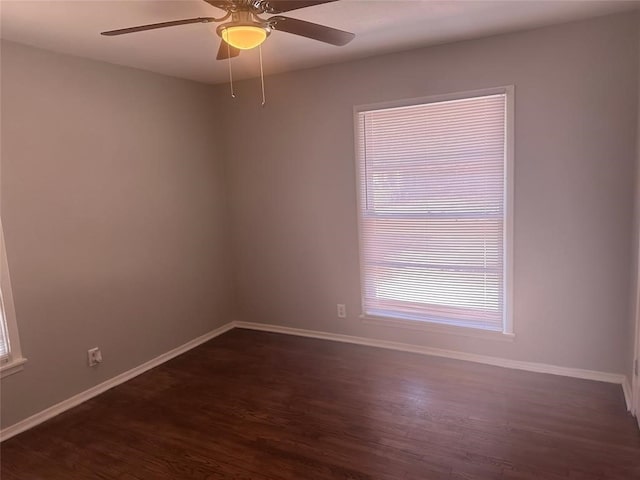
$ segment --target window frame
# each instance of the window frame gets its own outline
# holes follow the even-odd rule
[[[502,86],[404,99],[370,104],[357,105],[353,107],[355,172],[359,261],[361,318],[363,322],[375,325],[422,330],[438,333],[468,336],[488,339],[512,341],[515,337],[513,321],[513,277],[514,183],[514,137],[515,89],[514,85]],[[361,190],[360,182],[362,161],[358,141],[360,134],[359,114],[364,112],[421,105],[486,96],[497,94],[505,94],[505,154],[504,177],[505,182],[504,195],[504,227],[503,242],[504,254],[503,277],[504,313],[502,331],[494,331],[471,327],[432,322],[425,320],[410,320],[402,318],[380,317],[365,314],[364,295],[365,275],[364,271]]]
[[[23,357],[19,337],[12,291],[5,245],[3,228],[1,218],[0,220],[0,307],[4,316],[9,353],[7,357],[0,362],[0,378],[4,378],[22,370],[27,359]]]

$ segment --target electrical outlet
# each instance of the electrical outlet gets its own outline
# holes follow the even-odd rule
[[[344,304],[337,304],[337,314],[338,318],[346,318],[346,305]]]
[[[102,363],[102,355],[100,350],[98,347],[94,347],[96,348],[89,349],[87,353],[88,355],[88,362],[89,366],[93,367],[99,365],[97,364]]]

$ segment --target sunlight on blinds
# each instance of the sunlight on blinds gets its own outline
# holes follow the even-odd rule
[[[9,352],[8,338],[6,324],[6,318],[5,318],[1,295],[0,296],[0,362],[8,358]]]
[[[358,112],[358,141],[360,200],[360,228],[364,315],[426,321],[502,331],[504,311],[504,277],[506,93],[457,100]]]

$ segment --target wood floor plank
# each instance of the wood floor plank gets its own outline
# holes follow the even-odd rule
[[[233,330],[0,445],[1,479],[41,480],[98,479],[137,480],[189,479],[210,480],[347,480],[503,480],[512,479],[577,480],[640,480],[640,432],[624,407],[624,400],[617,385],[521,371],[355,345],[244,330]]]

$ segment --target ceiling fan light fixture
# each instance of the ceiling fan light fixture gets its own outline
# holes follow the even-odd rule
[[[268,29],[262,26],[254,24],[238,25],[222,25],[219,33],[223,40],[231,46],[241,50],[247,50],[255,48],[262,44],[266,39],[269,33]]]

